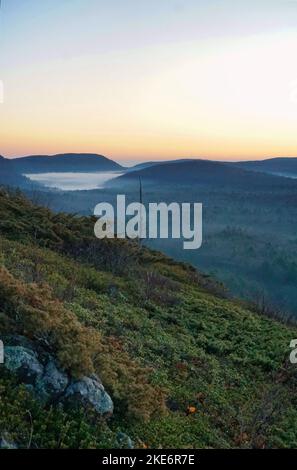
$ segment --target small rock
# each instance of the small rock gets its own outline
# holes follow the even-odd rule
[[[57,398],[60,394],[64,392],[68,384],[68,376],[57,368],[53,360],[51,360],[44,366],[44,372],[43,376],[38,378],[36,382],[36,392],[40,399],[47,401]]]
[[[118,432],[117,437],[117,441],[120,448],[127,449],[134,449],[134,444],[130,437],[126,434],[122,432]]]
[[[4,348],[4,366],[11,372],[17,374],[17,375],[21,382],[28,384],[33,384],[38,377],[42,376],[43,372],[43,366],[38,360],[35,353],[33,351],[22,346],[10,346]]]
[[[6,436],[1,436],[0,439],[0,449],[16,449],[18,448],[17,445]]]
[[[93,375],[92,377],[84,377],[77,381],[71,383],[66,390],[65,395],[65,400],[71,400],[73,399],[76,403],[80,403],[86,406],[91,406],[98,414],[103,415],[111,415],[113,412],[113,404],[112,400],[108,394],[105,390],[99,378]]]

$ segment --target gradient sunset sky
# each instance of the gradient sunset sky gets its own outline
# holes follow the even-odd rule
[[[0,155],[9,156],[71,152],[97,152],[115,159],[132,160],[198,157],[217,159],[252,159],[276,156],[297,156],[297,1],[293,0],[44,0],[3,0],[0,15],[0,78],[4,85],[4,101],[0,106]]]

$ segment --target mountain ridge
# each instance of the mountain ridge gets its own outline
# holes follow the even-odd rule
[[[19,157],[11,159],[13,162],[16,170],[22,173],[33,174],[52,172],[84,172],[107,171],[118,171],[123,170],[122,166],[116,162],[102,155],[91,153],[61,153],[63,154],[47,155],[32,155],[23,157]]]
[[[140,179],[157,183],[177,183],[181,185],[194,184],[208,185],[209,184],[216,184],[222,186],[242,186],[247,188],[251,185],[261,188],[261,185],[270,185],[289,186],[296,187],[296,182],[280,176],[251,171],[247,169],[238,167],[227,163],[208,160],[180,160],[178,161],[151,165],[139,170],[127,172],[108,183],[113,185]]]
[[[269,158],[264,160],[248,161],[229,163],[231,165],[235,167],[239,167],[251,171],[266,172],[272,174],[295,175],[297,176],[297,157],[277,157],[273,158]]]
[[[12,160],[6,159],[0,155],[0,185],[13,186],[17,186],[23,188],[31,186],[30,180],[17,171]]]

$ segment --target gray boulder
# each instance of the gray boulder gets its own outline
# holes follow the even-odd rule
[[[5,433],[4,435],[0,436],[0,449],[17,449],[18,447]]]
[[[120,448],[125,449],[134,449],[134,444],[131,438],[126,434],[122,432],[118,432],[117,437],[117,443]]]
[[[43,366],[38,360],[36,355],[33,351],[22,346],[9,346],[4,348],[4,366],[11,372],[17,375],[21,382],[28,384],[34,384],[37,378],[41,377],[43,373]]]
[[[35,391],[38,396],[41,400],[47,401],[55,399],[64,392],[68,384],[68,376],[63,372],[57,368],[53,360],[51,360],[44,366],[44,374],[36,380]]]
[[[103,416],[110,416],[113,412],[113,404],[112,400],[108,394],[105,390],[100,380],[97,376],[94,375],[90,377],[84,377],[77,381],[71,383],[66,390],[65,395],[66,400],[75,402],[77,404],[81,404],[86,407],[89,406],[95,410],[99,414]]]
[[[4,354],[4,365],[8,370],[16,375],[19,382],[26,384],[27,388],[35,394],[38,399],[45,403],[56,401],[69,402],[75,406],[92,407],[100,416],[110,416],[113,412],[113,404],[112,400],[106,391],[99,378],[95,375],[77,380],[73,380],[69,381],[69,376],[57,367],[53,358],[48,354],[41,352],[39,355],[31,349],[22,345],[13,345],[5,347]]]

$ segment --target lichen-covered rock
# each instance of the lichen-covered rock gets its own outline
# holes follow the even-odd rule
[[[117,437],[117,442],[119,447],[123,449],[134,449],[134,444],[131,438],[126,434],[122,432],[118,432]]]
[[[94,375],[90,377],[84,377],[78,381],[74,381],[70,384],[66,390],[65,395],[65,399],[69,401],[73,401],[77,404],[81,404],[84,406],[89,406],[95,410],[99,414],[103,416],[110,416],[113,412],[113,404],[112,400],[108,394],[105,390],[100,380],[97,376]]]
[[[36,354],[33,351],[22,346],[9,346],[4,348],[4,366],[11,372],[17,375],[20,381],[26,384],[34,384],[37,379],[42,376],[43,372],[43,367],[37,358]]]
[[[112,400],[104,388],[99,378],[95,375],[78,380],[70,379],[66,373],[57,367],[54,359],[51,355],[39,348],[38,353],[37,351],[25,346],[24,340],[19,344],[21,338],[14,338],[18,345],[12,345],[5,347],[4,356],[4,366],[12,373],[16,375],[19,382],[26,384],[26,387],[40,400],[46,404],[53,402],[70,403],[75,406],[82,406],[86,408],[90,407],[102,416],[110,416],[113,412],[113,404]]]
[[[0,436],[0,449],[17,449],[18,447],[4,432],[4,435]]]
[[[37,379],[35,386],[35,391],[39,398],[45,401],[50,401],[55,399],[64,392],[68,384],[68,378],[67,374],[58,369],[54,361],[49,359],[49,362],[45,365],[44,370],[44,374]]]

